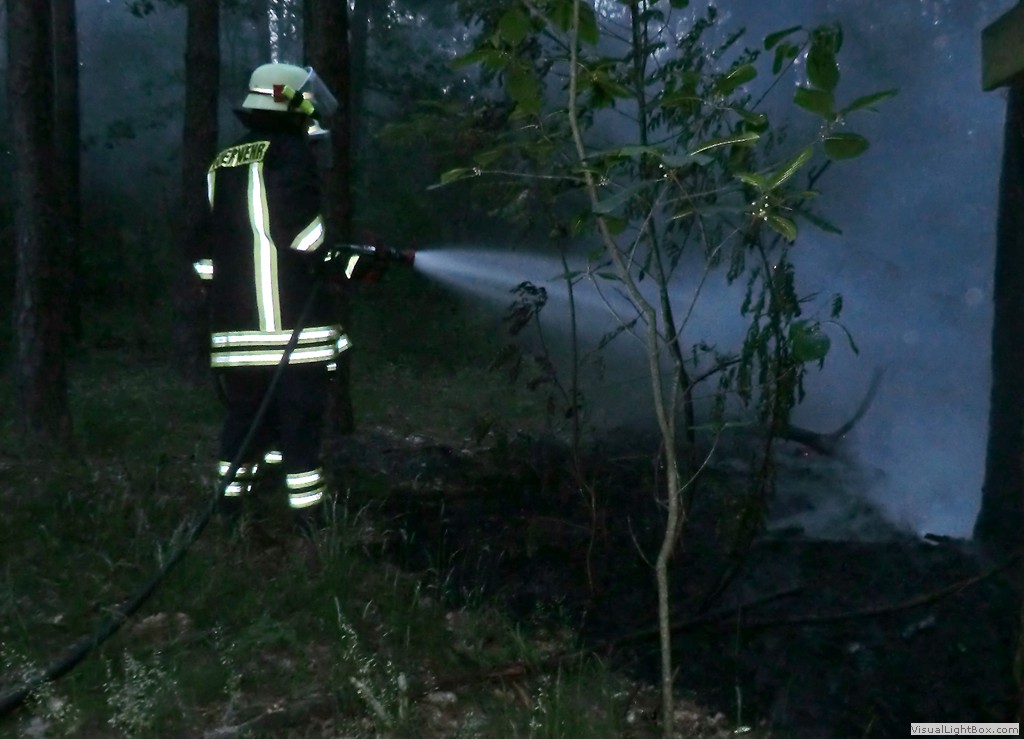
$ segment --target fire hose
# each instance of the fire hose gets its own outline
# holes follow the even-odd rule
[[[45,684],[57,680],[71,671],[93,651],[111,638],[141,607],[154,593],[199,537],[217,508],[219,502],[240,468],[265,417],[278,385],[291,356],[298,344],[301,333],[325,279],[322,273],[314,284],[301,310],[300,315],[278,362],[253,420],[235,456],[219,483],[214,494],[156,573],[125,602],[111,609],[114,613],[91,634],[84,637],[71,646],[64,655],[40,673],[22,681],[19,687],[0,697],[0,717],[5,716],[19,706],[35,691]],[[350,252],[356,257],[367,256],[381,263],[391,261],[412,265],[415,258],[415,252],[396,250],[381,246],[347,244],[339,246],[335,254]]]

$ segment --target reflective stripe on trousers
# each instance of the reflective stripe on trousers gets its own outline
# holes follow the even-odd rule
[[[288,490],[289,504],[292,509],[306,508],[320,503],[326,491],[326,482],[322,467],[305,472],[286,474],[286,485]]]
[[[233,478],[224,491],[224,495],[228,497],[238,497],[246,495],[252,492],[254,482],[258,476],[260,470],[259,463],[250,465],[240,465]],[[223,479],[230,470],[231,462],[220,460],[218,464],[218,478],[223,485]]]
[[[326,492],[326,480],[322,467],[309,471],[287,474],[285,478],[290,507],[294,509],[308,508],[321,502]],[[228,485],[223,494],[227,497],[241,497],[251,494],[255,483],[260,475],[261,469],[259,464],[240,466],[233,479]],[[222,482],[225,475],[230,469],[230,462],[221,460],[218,464],[218,475]],[[265,456],[265,463],[275,464],[279,462],[279,452],[268,452]]]

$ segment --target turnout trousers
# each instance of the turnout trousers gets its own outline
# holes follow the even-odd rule
[[[234,478],[225,491],[225,499],[242,498],[252,492],[255,482],[271,468],[283,473],[289,506],[293,511],[312,510],[323,501],[327,488],[320,456],[329,379],[325,364],[290,365],[282,373],[264,418]],[[218,370],[217,378],[227,410],[220,441],[219,474],[223,480],[255,420],[274,373],[275,367],[241,367]]]

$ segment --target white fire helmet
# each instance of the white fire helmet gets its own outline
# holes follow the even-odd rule
[[[271,63],[256,68],[249,79],[249,91],[241,106],[245,110],[261,110],[296,113],[308,116],[312,119],[309,129],[310,136],[327,133],[319,124],[336,112],[338,105],[335,97],[319,78],[311,67],[301,67],[289,64]]]

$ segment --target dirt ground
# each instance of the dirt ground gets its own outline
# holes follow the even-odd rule
[[[745,506],[745,465],[729,457],[712,470],[696,501],[681,553],[673,564],[675,651],[678,691],[739,725],[761,726],[777,737],[884,737],[908,735],[910,722],[1013,721],[1016,692],[1012,672],[1020,602],[1019,576],[1024,564],[989,560],[966,541],[919,537],[888,524],[855,490],[865,472],[845,462],[806,459],[789,449],[780,462],[778,488],[770,506],[767,529],[742,555],[734,553],[736,513]],[[578,484],[566,449],[555,442],[525,437],[464,449],[418,437],[400,438],[382,429],[369,429],[350,438],[334,453],[336,466],[355,475],[369,471],[383,476],[391,493],[382,511],[395,533],[380,548],[407,567],[444,569],[455,592],[483,593],[522,619],[569,618],[590,647],[644,680],[657,680],[656,603],[651,566],[660,537],[660,510],[653,497],[660,472],[653,456],[634,449],[597,449],[581,465],[591,486]]]

